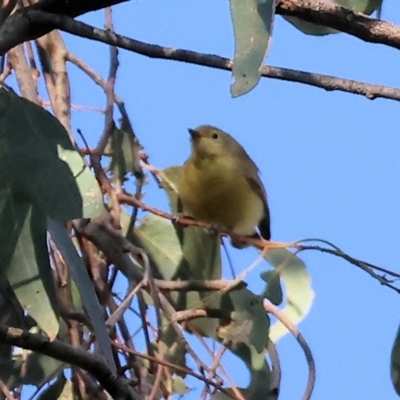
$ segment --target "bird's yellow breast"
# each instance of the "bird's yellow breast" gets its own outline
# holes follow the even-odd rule
[[[219,224],[238,234],[249,235],[253,234],[265,211],[263,201],[257,193],[253,190],[245,176],[236,168],[236,163],[228,157],[218,157],[218,159],[196,160],[190,158],[183,167],[179,190],[179,194],[185,211],[196,219],[206,222]]]

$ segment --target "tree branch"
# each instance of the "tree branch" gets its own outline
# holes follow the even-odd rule
[[[181,49],[175,49],[142,42],[132,39],[76,21],[71,18],[91,10],[98,9],[106,5],[117,4],[127,0],[102,0],[98,2],[91,0],[77,0],[61,2],[54,0],[41,0],[36,4],[18,11],[5,21],[4,25],[0,29],[0,55],[5,53],[12,47],[19,43],[39,36],[53,29],[60,29],[69,33],[123,48],[148,57],[178,61],[231,71],[232,63],[228,58]],[[363,14],[354,12],[330,3],[313,0],[280,0],[277,6],[277,14],[296,16],[309,22],[317,23],[348,33],[365,41],[384,44],[400,49],[400,27],[387,22],[371,18]],[[369,99],[384,98],[400,101],[400,90],[389,86],[377,85],[339,78],[332,76],[263,65],[261,72],[264,77],[301,83],[331,91],[337,90],[364,96]]]
[[[88,352],[80,348],[75,348],[56,340],[52,341],[44,335],[38,334],[32,334],[26,331],[16,328],[0,325],[0,342],[30,350],[39,352],[48,356],[69,364],[72,364],[87,371],[92,374],[114,399],[123,400],[139,400],[143,398],[132,389],[127,379],[120,377],[112,372],[105,360],[97,355]]]
[[[38,3],[18,10],[6,20],[0,28],[0,55],[4,54],[9,50],[17,45],[29,40],[35,39],[55,29],[54,24],[50,22],[45,24],[37,17],[43,12],[53,15],[61,15],[73,18],[84,14],[88,12],[102,9],[109,6],[118,4],[129,0],[40,0]]]
[[[276,11],[277,14],[297,17],[308,22],[326,26],[344,32],[368,42],[384,44],[400,50],[400,27],[391,23],[369,17],[363,14],[352,11],[329,2],[314,0],[278,0]],[[16,45],[44,34],[55,28],[54,22],[50,21],[45,25],[40,19],[40,12],[66,16],[73,18],[83,14],[127,1],[127,0],[42,0],[32,6],[20,9],[5,21],[0,30],[0,56]]]
[[[84,23],[76,21],[68,17],[36,11],[30,12],[36,21],[41,21],[42,26],[52,24],[57,28],[72,34],[120,47],[151,58],[164,59],[184,62],[225,70],[231,70],[232,66],[232,60],[220,56],[202,53],[181,49],[175,49],[146,43],[123,36],[107,30],[95,28]],[[261,71],[263,77],[301,83],[331,91],[341,91],[364,96],[369,99],[384,98],[400,101],[400,89],[393,88],[388,86],[370,84],[331,76],[264,65]],[[0,54],[1,52],[1,40],[0,38]]]
[[[276,9],[277,14],[297,17],[305,21],[329,27],[356,37],[366,42],[377,43],[383,44],[400,50],[400,27],[394,24],[388,22],[373,18],[361,13],[355,12],[330,2],[314,0],[279,0]]]

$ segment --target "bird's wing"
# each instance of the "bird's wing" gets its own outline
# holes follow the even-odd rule
[[[270,213],[268,204],[266,191],[263,184],[261,180],[260,180],[258,167],[256,165],[243,148],[242,149],[244,157],[238,157],[238,160],[240,160],[240,173],[243,174],[250,186],[254,191],[262,200],[264,204],[264,215],[258,226],[262,237],[267,240],[269,240],[271,236],[270,227]]]

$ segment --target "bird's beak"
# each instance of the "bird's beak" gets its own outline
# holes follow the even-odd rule
[[[200,138],[200,134],[197,130],[193,129],[191,129],[189,128],[188,130],[191,136],[192,140],[195,140]]]

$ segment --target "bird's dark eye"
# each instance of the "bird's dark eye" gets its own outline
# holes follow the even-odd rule
[[[217,139],[218,138],[218,134],[217,133],[213,133],[212,136],[213,139]]]

